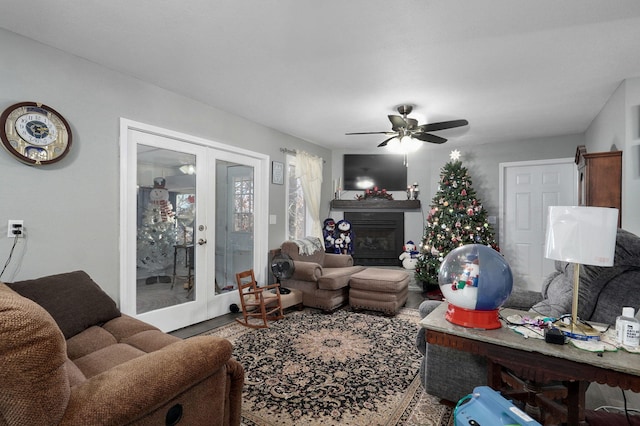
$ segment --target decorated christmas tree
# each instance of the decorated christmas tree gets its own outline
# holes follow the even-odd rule
[[[472,182],[467,170],[459,159],[460,151],[454,150],[451,154],[451,160],[445,164],[441,171],[438,189],[432,200],[426,222],[424,235],[419,248],[420,254],[417,262],[415,275],[417,280],[423,282],[426,288],[438,286],[438,273],[441,262],[452,249],[468,244],[483,244],[498,250],[493,229],[487,221],[487,212],[483,208],[472,186]]]

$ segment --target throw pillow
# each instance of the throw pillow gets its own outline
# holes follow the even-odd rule
[[[52,316],[67,339],[92,326],[99,325],[121,315],[114,301],[83,271],[77,271],[5,284],[21,295],[32,300],[44,308]]]

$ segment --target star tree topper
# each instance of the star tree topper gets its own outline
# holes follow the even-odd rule
[[[460,159],[461,153],[456,149],[457,150],[453,150],[450,155],[451,160],[456,161],[457,161]]]

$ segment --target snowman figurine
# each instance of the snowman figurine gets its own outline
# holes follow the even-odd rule
[[[403,253],[398,257],[402,262],[403,268],[412,270],[416,269],[418,258],[419,253],[416,249],[414,242],[410,240],[406,242],[406,243],[403,247]]]
[[[326,253],[335,253],[335,229],[336,225],[333,218],[328,218],[324,220],[323,233],[324,244]]]
[[[458,277],[457,281],[452,284],[452,291],[461,290],[467,288],[477,288],[480,272],[479,264],[477,255],[471,254],[467,256],[463,271]]]
[[[337,222],[336,227],[337,228],[336,235],[336,240],[340,239],[341,243],[338,251],[336,249],[336,253],[348,254],[351,255],[354,253],[353,246],[354,238],[354,234],[351,228],[351,223],[344,219]]]

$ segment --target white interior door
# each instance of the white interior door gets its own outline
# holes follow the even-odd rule
[[[500,164],[500,243],[501,251],[511,267],[514,275],[514,285],[531,290],[540,291],[543,278],[553,270],[553,261],[544,258],[547,207],[554,205],[575,205],[577,198],[577,171],[572,157],[564,159],[510,163]]]
[[[121,310],[167,332],[228,313],[231,304],[239,302],[234,273],[253,268],[262,280],[267,258],[258,254],[267,252],[267,213],[268,187],[262,182],[268,182],[268,157],[157,128],[123,120],[121,148]],[[223,279],[219,280],[218,270],[229,269]],[[230,243],[221,248],[218,243],[222,239]]]

